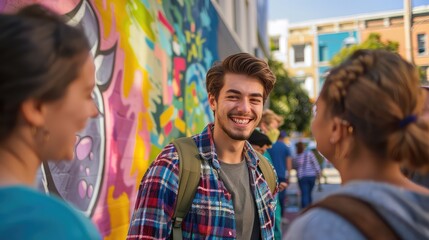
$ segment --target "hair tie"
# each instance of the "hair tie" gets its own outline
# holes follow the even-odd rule
[[[417,120],[417,116],[415,115],[409,115],[403,119],[399,122],[399,127],[402,128],[406,127],[407,125],[416,121]]]

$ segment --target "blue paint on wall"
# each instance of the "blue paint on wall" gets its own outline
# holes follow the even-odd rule
[[[322,86],[324,81],[324,76],[327,70],[328,71],[330,67],[328,63],[338,52],[350,42],[347,40],[355,40],[355,43],[357,43],[358,39],[356,31],[348,31],[344,32],[340,32],[324,34],[317,35],[318,40],[319,58],[319,64],[318,68],[319,76],[319,86]]]
[[[352,31],[348,32],[340,32],[336,33],[322,34],[318,35],[319,51],[319,62],[324,62],[321,60],[328,61],[336,54],[345,46],[345,44],[344,40],[349,37],[354,37],[357,41],[357,32],[355,31]],[[325,59],[321,59],[321,55],[326,55]],[[321,49],[325,50],[322,52],[319,50]]]

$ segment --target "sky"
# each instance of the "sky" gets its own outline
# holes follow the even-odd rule
[[[403,9],[403,0],[268,0],[269,10],[268,20],[288,19],[290,23],[300,22],[309,20],[354,15],[364,13],[370,13],[393,10],[399,10]],[[429,0],[411,0],[413,6],[429,5]]]

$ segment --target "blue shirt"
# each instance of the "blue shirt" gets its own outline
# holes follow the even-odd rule
[[[236,231],[233,199],[219,176],[220,165],[212,137],[213,124],[209,124],[201,134],[193,136],[202,158],[201,167],[201,175],[199,185],[192,203],[191,208],[182,223],[182,233],[184,239],[236,239]],[[179,183],[179,161],[178,154],[173,144],[169,144],[162,151],[151,165],[142,179],[130,225],[127,239],[171,239],[172,229],[172,218],[176,204]],[[276,201],[257,166],[259,159],[250,144],[246,142],[243,153],[249,172],[251,189],[254,199],[260,225],[261,239],[274,239],[274,213]]]
[[[279,180],[285,181],[286,177],[286,169],[287,171],[286,163],[286,159],[291,156],[289,147],[283,142],[281,141],[276,141],[272,146],[272,147],[267,150],[271,156],[273,165],[277,173]]]
[[[97,240],[102,238],[93,223],[85,216],[80,212],[61,200],[44,194],[25,186],[8,186],[6,187],[0,187],[0,239],[17,240],[25,239],[36,240],[55,240],[59,239],[70,240],[82,239],[89,240]]]

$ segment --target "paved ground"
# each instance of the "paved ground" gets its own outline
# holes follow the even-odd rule
[[[287,208],[282,223],[283,234],[287,233],[287,229],[292,221],[298,216],[300,210],[299,205],[300,201],[300,197],[299,190],[294,173],[292,173],[290,181],[291,182],[287,190],[288,200]],[[324,171],[326,178],[323,179],[321,185],[316,185],[313,191],[313,201],[316,201],[330,194],[340,187],[341,180],[336,170],[332,168],[326,169]]]

